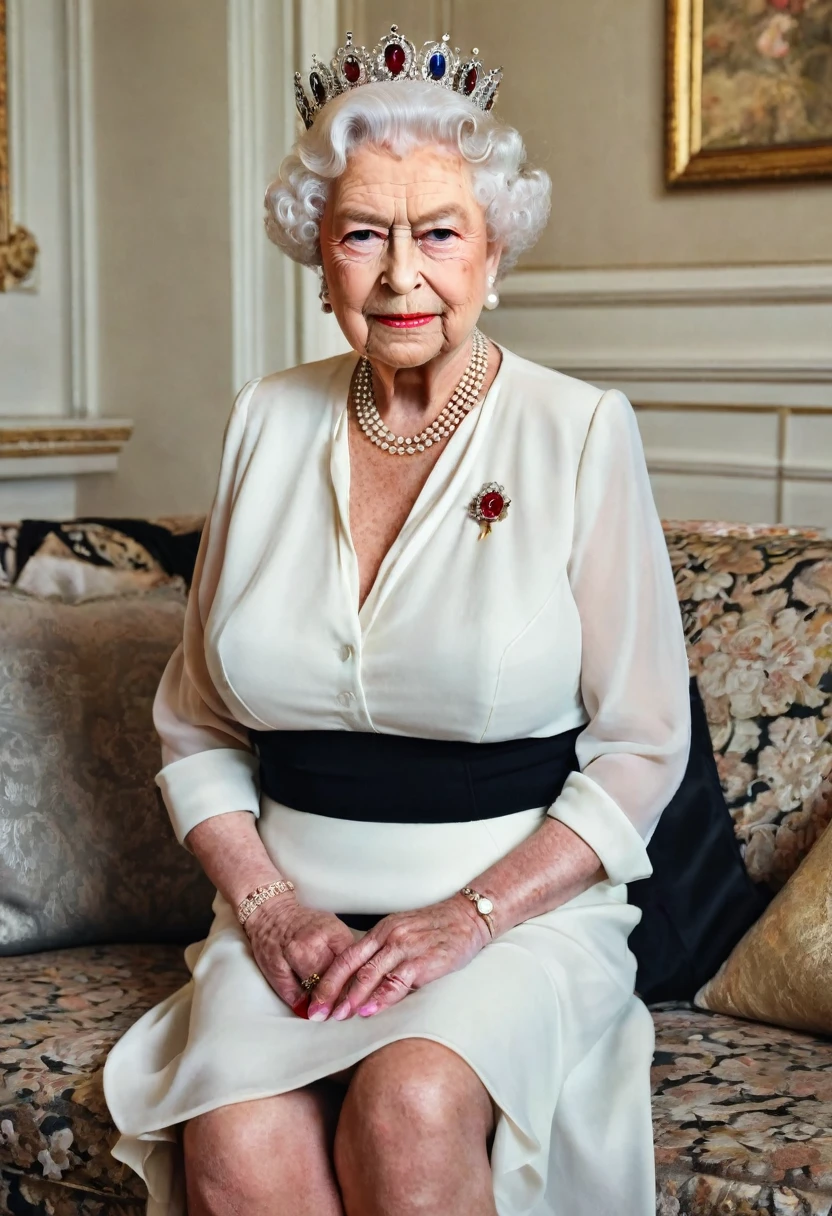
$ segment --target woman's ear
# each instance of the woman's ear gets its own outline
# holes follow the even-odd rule
[[[503,250],[503,242],[495,242],[489,242],[487,250],[486,265],[486,271],[489,276],[494,276],[495,280],[498,276]]]

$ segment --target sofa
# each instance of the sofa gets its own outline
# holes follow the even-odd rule
[[[109,1048],[136,1018],[187,980],[182,945],[201,936],[210,920],[211,891],[189,853],[173,843],[152,777],[159,760],[149,712],[156,681],[181,629],[188,577],[202,521],[192,517],[161,520],[24,521],[0,526],[0,880],[0,1009],[0,1211],[18,1216],[140,1216],[144,1211],[143,1185],[108,1152],[116,1136],[103,1100],[100,1073]],[[721,783],[749,875],[775,892],[782,888],[832,817],[832,644],[832,543],[818,530],[694,521],[663,521],[691,662],[705,706]],[[652,1081],[659,1216],[832,1216],[832,1039],[696,1009],[689,999],[650,1005],[657,1036]]]

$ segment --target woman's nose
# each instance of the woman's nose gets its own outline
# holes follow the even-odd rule
[[[381,279],[396,295],[407,295],[417,285],[419,276],[417,252],[410,233],[395,233],[388,244],[387,262]]]

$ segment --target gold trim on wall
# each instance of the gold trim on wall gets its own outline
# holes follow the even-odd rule
[[[132,424],[118,423],[108,424],[99,422],[86,426],[71,422],[37,420],[30,422],[15,420],[4,421],[0,418],[0,458],[26,458],[52,456],[70,456],[112,454],[119,453],[132,434],[133,428]]]
[[[7,15],[6,0],[0,0],[0,291],[6,291],[18,285],[26,279],[34,267],[38,251],[37,243],[31,233],[19,225],[14,225],[11,212],[9,169],[7,41]]]
[[[666,126],[666,179],[668,186],[676,187],[832,176],[832,142],[778,147],[703,151],[701,145],[702,99],[701,95],[704,0],[666,0],[667,9]]]

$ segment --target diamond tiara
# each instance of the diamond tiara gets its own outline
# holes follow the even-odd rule
[[[502,75],[501,67],[486,72],[475,47],[470,58],[461,58],[459,48],[451,48],[448,33],[439,41],[429,41],[417,52],[415,45],[398,32],[398,25],[391,25],[390,30],[371,51],[353,44],[352,32],[347,32],[345,45],[339,48],[328,66],[315,56],[308,78],[309,94],[305,91],[301,74],[295,72],[295,97],[297,107],[307,131],[323,107],[336,96],[367,84],[383,81],[417,79],[452,90],[466,97],[481,110],[489,112],[495,103]]]

